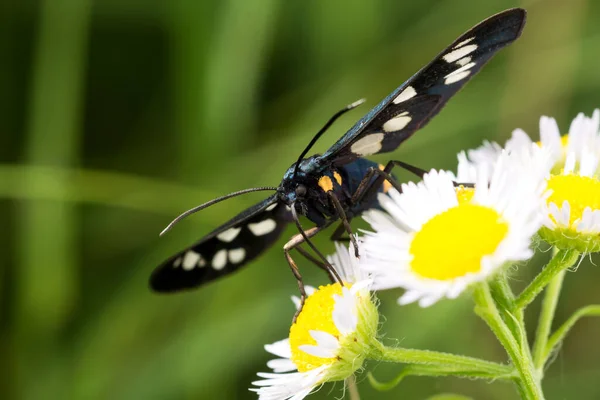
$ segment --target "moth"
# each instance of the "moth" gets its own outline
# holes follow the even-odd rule
[[[459,91],[499,50],[510,44],[520,36],[526,20],[526,10],[513,8],[494,15],[476,25],[454,41],[430,62],[375,106],[322,155],[305,156],[318,139],[339,116],[361,104],[363,100],[353,103],[336,113],[315,136],[293,164],[287,169],[279,186],[254,188],[234,192],[188,210],[173,221],[163,233],[184,217],[225,199],[251,192],[264,190],[273,192],[269,197],[242,212],[214,230],[192,245],[172,256],[155,269],[150,279],[150,287],[156,292],[172,292],[194,288],[234,272],[250,262],[274,244],[289,223],[295,223],[300,232],[284,245],[284,253],[304,295],[302,280],[290,251],[295,249],[328,271],[335,280],[335,272],[312,243],[310,238],[337,221],[342,222],[331,238],[338,239],[345,231],[354,239],[349,221],[366,210],[378,206],[377,195],[393,186],[400,188],[390,174],[394,166],[400,166],[418,174],[423,171],[399,161],[391,161],[384,167],[363,157],[393,151],[437,114],[451,97]],[[302,227],[298,216],[304,216],[315,225],[307,230]],[[316,259],[299,245],[307,243],[321,259]]]

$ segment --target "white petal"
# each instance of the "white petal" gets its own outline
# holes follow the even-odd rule
[[[412,303],[418,300],[422,295],[420,292],[416,291],[410,291],[410,290],[406,292],[397,300],[400,305],[404,305]]]
[[[507,141],[506,145],[506,149],[510,151],[519,150],[525,147],[528,147],[532,142],[530,138],[524,130],[518,128],[513,130],[511,138]]]
[[[312,338],[317,342],[317,346],[327,350],[334,352],[339,349],[339,342],[337,338],[331,334],[327,332],[316,330],[310,330],[309,333]]]
[[[298,296],[294,295],[290,297],[294,305],[297,310],[300,309],[301,304],[301,300]]]
[[[566,157],[565,162],[565,164],[563,168],[564,173],[567,174],[572,173],[575,169],[577,158],[575,153],[573,152],[569,152]]]
[[[341,296],[335,295],[334,298],[335,302],[332,314],[332,318],[337,329],[343,335],[348,335],[355,331],[358,320],[356,313],[356,300],[353,294],[349,292],[347,288],[342,289],[347,291]]]
[[[442,296],[442,294],[436,294],[432,295],[429,295],[420,299],[419,304],[420,307],[426,308],[432,305],[438,301]]]
[[[274,355],[278,356],[282,358],[291,358],[291,349],[288,338],[281,340],[274,343],[265,345],[264,347],[266,351]]]
[[[262,400],[301,400],[309,394],[321,383],[323,374],[327,367],[323,366],[313,370],[301,373],[271,374],[259,373],[258,376],[266,379],[253,382],[259,388],[251,388],[250,390],[257,393]]]
[[[322,358],[332,358],[336,356],[337,354],[335,351],[318,346],[308,345],[301,345],[297,348],[302,351],[310,355]]]
[[[570,226],[570,205],[568,201],[564,200],[562,205],[561,212],[561,223],[566,226]]]
[[[267,366],[272,369],[275,373],[288,372],[295,371],[297,368],[295,364],[289,359],[274,359],[267,362]]]

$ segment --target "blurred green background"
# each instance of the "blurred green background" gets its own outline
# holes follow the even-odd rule
[[[198,238],[235,213],[261,199],[261,194],[236,198],[193,217],[159,240],[158,233],[179,212],[222,194],[257,185],[275,185],[311,137],[337,109],[359,98],[367,97],[367,104],[347,115],[317,144],[315,151],[324,151],[359,117],[473,24],[507,7],[522,6],[530,11],[523,38],[497,56],[429,125],[392,155],[425,168],[454,168],[458,150],[478,146],[483,139],[506,140],[514,128],[522,127],[536,137],[539,115],[554,115],[565,133],[571,120],[580,110],[590,114],[600,103],[600,2],[581,0],[530,1],[340,0],[172,0],[2,0],[0,4],[0,207],[2,251],[0,255],[0,398],[6,399],[255,399],[247,388],[269,358],[261,346],[286,336],[293,310],[289,297],[297,288],[278,246],[241,273],[193,292],[168,296],[153,295],[147,287],[148,275],[163,259]],[[469,296],[425,309],[395,306],[399,290],[381,294],[385,334],[407,346],[457,352],[506,362],[506,355],[473,313]],[[577,324],[546,376],[547,399],[600,399],[600,320],[587,319]],[[511,385],[454,379],[409,378],[392,392],[375,393],[361,375],[359,379],[363,398],[420,400],[440,392],[457,392],[479,399],[514,399]],[[568,278],[556,319],[561,322],[578,307],[598,300],[599,269],[587,258]],[[549,256],[544,253],[514,276],[515,287],[522,287]],[[300,265],[309,283],[323,283],[326,278],[306,262]],[[370,365],[381,380],[394,377],[398,366]],[[326,385],[313,399],[341,396],[342,385]],[[537,316],[538,302],[528,312],[530,329]],[[333,247],[323,236],[316,243],[329,253]]]

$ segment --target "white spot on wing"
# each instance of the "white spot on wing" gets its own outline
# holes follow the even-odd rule
[[[246,252],[243,248],[239,248],[235,249],[229,250],[228,254],[229,260],[231,263],[236,264],[244,260]]]
[[[268,206],[265,210],[266,211],[272,211],[277,205],[277,203],[275,203],[273,204]]]
[[[200,259],[200,254],[194,251],[190,250],[188,251],[187,251],[183,257],[182,267],[183,269],[188,271],[194,269]]]
[[[470,72],[471,71],[463,71],[457,74],[453,74],[446,77],[444,83],[447,85],[457,82],[469,76]]]
[[[383,130],[386,132],[392,132],[399,131],[404,128],[409,124],[412,119],[408,114],[408,112],[404,112],[389,120],[383,124]]]
[[[407,100],[413,97],[417,94],[416,90],[411,86],[407,86],[393,101],[393,103],[398,104]]]
[[[474,36],[460,42],[453,47],[453,49],[455,49],[459,48],[472,41],[476,38]]]
[[[237,236],[241,230],[241,228],[237,227],[233,227],[217,235],[217,238],[222,241],[228,243],[234,240]]]
[[[448,78],[454,75],[458,74],[462,72],[470,69],[476,65],[476,63],[475,62],[471,62],[471,63],[464,65],[452,72],[445,76],[445,78]]]
[[[456,61],[456,64],[463,66],[467,64],[471,61],[471,57],[469,56],[465,57],[464,57]]]
[[[217,251],[212,260],[212,268],[216,270],[220,270],[224,268],[227,262],[227,251],[224,249]]]
[[[461,47],[446,54],[442,57],[446,62],[451,63],[471,53],[477,49],[479,47],[475,44],[471,44],[473,45],[467,45],[463,47]]]
[[[351,151],[355,154],[362,156],[370,155],[378,152],[382,147],[382,141],[384,137],[384,133],[374,133],[366,136],[359,140],[351,146]]]
[[[174,267],[176,268],[180,266],[182,261],[182,257],[178,257],[178,258],[174,260],[173,264],[173,268]]]
[[[449,74],[445,76],[445,84],[450,84],[461,80],[468,76],[470,73],[469,69],[476,65],[474,61],[470,63],[465,65]]]
[[[276,227],[276,222],[272,219],[266,219],[256,223],[252,223],[248,224],[248,227],[252,233],[256,236],[262,236],[267,234],[273,231]]]

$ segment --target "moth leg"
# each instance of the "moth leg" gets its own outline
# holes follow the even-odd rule
[[[379,187],[387,179],[397,190],[401,191],[399,184],[397,182],[389,173],[397,161],[390,161],[383,171],[371,168],[363,178],[359,184],[357,189],[351,198],[351,203],[355,204],[365,198],[368,191]],[[351,241],[352,235],[348,237],[343,237],[343,234],[348,231],[343,221],[335,230],[330,238],[333,241]],[[397,160],[398,165],[404,167],[410,171],[420,176],[426,172],[416,167],[411,166]],[[380,178],[372,181],[376,174],[380,174]],[[347,222],[351,221],[352,216],[347,216]],[[371,196],[377,193],[377,190],[374,190]],[[388,170],[385,174],[382,172]]]
[[[288,263],[293,274],[296,279],[298,287],[300,294],[300,305],[298,309],[294,315],[292,322],[295,323],[299,314],[302,309],[307,296],[306,293],[304,283],[301,275],[297,266],[295,262],[290,255],[288,249],[287,251],[284,246],[284,254]]]
[[[326,264],[312,256],[312,255],[300,245],[294,248],[303,256],[312,263],[316,265],[318,267],[322,269],[327,273],[329,278],[332,283],[335,283],[336,281],[335,277],[331,274],[331,271],[327,268]]]
[[[305,231],[302,227],[295,211],[295,207],[291,206],[292,212],[295,222],[299,230],[299,233],[293,236],[284,246],[284,254],[292,272],[296,278],[300,292],[300,306],[293,319],[294,323],[302,308],[306,297],[306,293],[303,281],[297,265],[290,253],[292,249],[298,249],[301,244],[307,243],[311,248],[323,261],[315,264],[321,267],[321,266],[326,270],[333,282],[342,282],[340,276],[326,258],[315,246],[309,239],[314,236],[329,226],[332,222],[328,222],[322,226],[311,228]],[[302,254],[306,252],[303,248],[300,252]]]
[[[390,160],[386,165],[384,169],[387,173],[391,173],[391,170],[396,166],[404,169],[412,173],[422,179],[423,177],[428,171],[424,170],[420,168],[404,162],[397,160]]]
[[[330,237],[330,240],[335,241],[344,241],[346,242],[351,240],[350,237],[344,237],[343,234],[347,232],[343,223],[340,223],[336,228]],[[349,222],[353,219],[351,217],[347,215],[347,218]]]
[[[299,246],[305,243],[312,244],[312,242],[305,240],[314,236],[331,224],[329,223],[321,227],[314,227],[295,235],[285,244],[283,248],[286,259],[294,275],[299,274],[297,266],[290,253],[293,249],[298,250],[299,253],[308,259],[320,268],[324,269],[332,279],[332,282],[341,282],[341,279],[339,275],[318,249],[317,252],[322,261],[317,259],[311,255],[304,249]],[[301,277],[298,279],[299,287],[302,283],[302,290],[304,287]]]
[[[347,218],[346,214],[338,198],[334,194],[330,192],[328,195],[338,214],[341,220],[341,224],[340,227],[343,227],[348,234],[351,242],[354,248],[355,257],[359,258],[359,251],[357,242],[351,226],[349,218]],[[334,234],[339,230],[339,226],[334,233]]]
[[[388,181],[394,188],[400,192],[402,191],[401,186],[395,178],[390,175],[393,168],[397,166],[407,170],[422,178],[426,171],[398,160],[390,160],[382,170],[380,169],[371,168],[360,183],[351,200],[352,204],[371,198],[376,195],[380,187],[384,181]],[[377,175],[376,180],[372,179]]]
[[[380,186],[387,180],[394,188],[401,192],[402,188],[398,182],[391,174],[393,167],[400,167],[416,175],[421,178],[428,172],[424,170],[398,160],[390,160],[382,170],[380,169],[371,168],[360,182],[358,187],[351,199],[351,203],[355,204],[366,199],[368,200],[377,194]],[[346,238],[341,235],[347,230],[342,224],[336,228],[330,239],[335,241],[344,240],[351,240],[352,237]],[[474,184],[464,183],[455,183],[456,186],[474,187]],[[377,179],[373,180],[376,175]]]
[[[293,318],[293,322],[294,324],[299,314],[302,309],[307,296],[306,294],[305,287],[303,280],[296,263],[291,256],[290,252],[294,249],[298,250],[300,245],[306,241],[306,238],[309,238],[315,235],[323,229],[320,227],[314,227],[293,236],[283,247],[285,257],[297,282],[300,294],[300,305]],[[322,263],[330,276],[334,276],[337,275],[329,263]],[[302,254],[303,249],[300,253]]]
[[[316,234],[330,226],[333,222],[333,219],[326,222],[321,226],[314,227],[307,230],[304,229],[298,217],[294,204],[291,207],[292,218],[300,234],[295,236],[283,247],[285,252],[286,247],[290,250],[298,246],[303,243],[307,243],[308,245],[319,258],[327,269],[329,273],[335,277],[337,281],[341,283],[341,279],[333,267],[321,252],[312,242],[310,238],[316,235]]]
[[[389,175],[394,166],[398,166],[407,170],[422,178],[426,171],[401,161],[391,160],[382,171],[373,169],[368,172],[359,184],[359,186],[351,199],[352,204],[354,204],[366,197],[367,190],[377,188],[387,179],[397,190],[401,191],[401,189],[394,178],[390,175]],[[352,236],[350,232],[346,227],[345,221],[349,223],[352,219],[352,216],[346,215],[346,221],[342,220],[342,222],[334,231],[330,238],[333,241],[348,241],[352,240]],[[371,182],[376,173],[382,176],[375,181]],[[350,233],[350,237],[343,237],[343,233],[348,232]],[[373,193],[377,193],[376,189]],[[382,174],[383,171],[387,174]]]

